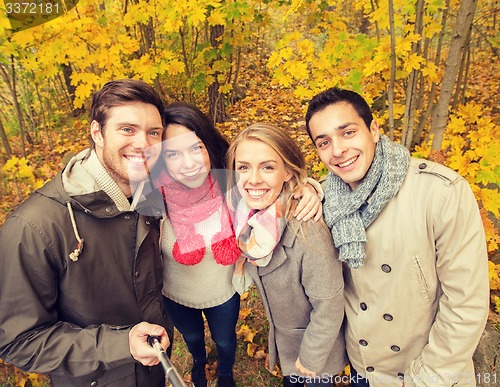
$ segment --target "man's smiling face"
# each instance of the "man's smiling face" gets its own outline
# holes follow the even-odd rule
[[[329,171],[338,176],[354,190],[360,183],[367,173],[374,158],[375,148],[380,137],[378,123],[374,119],[369,128],[351,105],[344,102],[329,105],[312,116],[309,123],[311,136],[316,147],[320,158]]]
[[[163,129],[161,116],[157,108],[153,105],[140,102],[132,102],[111,108],[103,131],[95,120],[91,124],[91,134],[94,140],[96,153],[100,161],[125,194],[129,196],[131,191],[130,184],[141,181],[145,178],[160,155]]]

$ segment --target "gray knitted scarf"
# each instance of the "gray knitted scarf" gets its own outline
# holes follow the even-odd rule
[[[408,150],[403,146],[389,140],[386,136],[382,135],[376,147],[374,158],[371,166],[366,175],[358,187],[353,191],[346,183],[333,173],[329,173],[326,182],[325,200],[323,209],[326,222],[331,231],[335,245],[339,250],[339,259],[347,263],[350,268],[358,268],[363,266],[366,255],[365,246],[367,239],[366,230],[397,193],[406,175],[410,158]]]

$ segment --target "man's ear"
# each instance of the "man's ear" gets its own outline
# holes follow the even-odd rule
[[[370,125],[370,127],[369,129],[373,139],[376,144],[379,141],[380,137],[380,131],[378,123],[375,119],[373,119]]]
[[[97,146],[101,148],[103,147],[103,137],[100,125],[97,121],[93,120],[91,123],[90,128],[90,133],[93,140],[96,145]]]

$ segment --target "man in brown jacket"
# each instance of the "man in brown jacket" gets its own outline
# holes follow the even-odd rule
[[[24,202],[6,221],[0,233],[0,358],[26,371],[49,374],[53,386],[147,386],[156,387],[165,385],[165,378],[154,349],[147,344],[148,335],[160,336],[163,348],[169,347],[172,327],[163,311],[161,298],[162,270],[159,247],[158,217],[143,215],[155,213],[139,200],[141,183],[158,157],[163,128],[162,119],[163,103],[153,88],[140,81],[122,80],[107,83],[93,98],[90,131],[92,142],[91,149],[82,152],[71,160],[64,170]]]

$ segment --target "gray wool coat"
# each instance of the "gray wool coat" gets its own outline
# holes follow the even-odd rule
[[[344,316],[344,287],[341,264],[338,259],[329,230],[324,223],[311,221],[300,223],[295,220],[290,220],[276,248],[268,265],[264,267],[258,267],[246,262],[245,268],[252,278],[261,296],[269,321],[269,369],[273,371],[278,355],[283,375],[298,374],[294,366],[298,357],[304,367],[315,372],[318,377],[324,374],[335,375],[343,369],[347,362],[344,335],[342,327]]]

